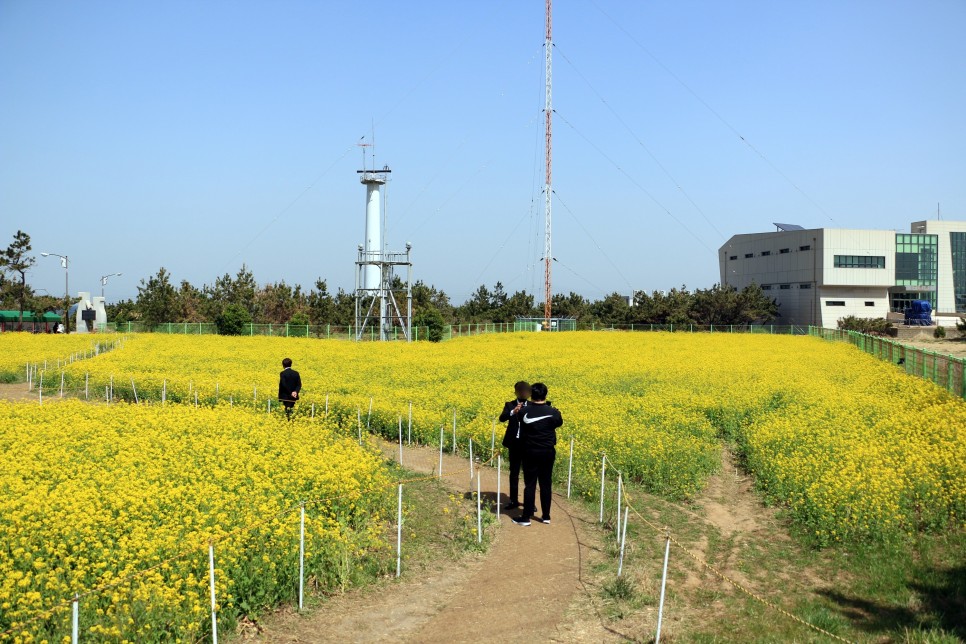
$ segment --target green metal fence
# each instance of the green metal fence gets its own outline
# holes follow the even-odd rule
[[[924,378],[956,395],[966,399],[966,359],[956,358],[951,355],[908,346],[887,337],[867,335],[858,332],[818,327],[809,327],[809,334],[826,340],[847,342],[867,353],[905,369],[906,373]]]

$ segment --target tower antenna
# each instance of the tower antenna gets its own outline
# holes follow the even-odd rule
[[[545,251],[544,255],[545,269],[545,285],[544,324],[546,330],[550,330],[551,320],[552,276],[552,229],[551,222],[552,200],[552,50],[553,46],[552,35],[552,0],[546,0],[545,69],[545,184],[544,188],[545,200]]]

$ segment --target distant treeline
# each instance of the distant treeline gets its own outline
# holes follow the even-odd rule
[[[172,283],[169,272],[163,267],[154,275],[140,281],[137,297],[108,305],[108,318],[113,322],[135,321],[150,324],[169,322],[218,322],[227,318],[240,322],[262,324],[313,324],[354,325],[354,294],[340,289],[334,295],[321,277],[310,290],[283,282],[259,285],[251,271],[243,266],[235,275],[226,274],[216,279],[214,284],[197,287],[188,282]],[[772,321],[778,314],[778,305],[754,285],[742,290],[716,285],[710,288],[691,291],[684,287],[666,292],[636,293],[631,307],[625,295],[614,293],[598,300],[591,301],[576,293],[553,295],[552,306],[554,316],[576,318],[583,324],[745,324]],[[484,322],[511,322],[521,317],[543,317],[543,303],[524,290],[508,294],[499,281],[491,288],[481,285],[467,301],[455,305],[443,290],[420,281],[412,285],[414,324],[422,326]]]

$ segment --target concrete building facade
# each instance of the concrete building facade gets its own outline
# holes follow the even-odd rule
[[[850,316],[883,318],[902,313],[910,301],[918,299],[931,301],[936,321],[951,326],[959,316],[966,315],[966,222],[922,221],[912,223],[909,234],[894,231],[821,228],[805,229],[799,226],[776,224],[777,231],[735,235],[719,249],[720,283],[741,289],[755,282],[779,303],[780,324],[835,326],[840,318]]]

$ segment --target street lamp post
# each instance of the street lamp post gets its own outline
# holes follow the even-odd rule
[[[65,269],[65,307],[64,311],[65,325],[65,333],[69,334],[70,330],[69,315],[69,306],[70,302],[69,291],[69,267],[68,256],[54,253],[41,253],[42,257],[54,256],[60,258],[62,267]]]
[[[114,273],[102,276],[100,277],[102,288],[102,299],[105,295],[105,291],[104,288],[108,282],[108,278],[114,276],[120,276],[123,274],[119,272],[118,273]]]

